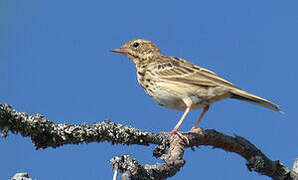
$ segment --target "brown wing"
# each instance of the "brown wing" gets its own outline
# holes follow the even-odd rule
[[[163,79],[182,82],[187,84],[191,84],[203,87],[214,87],[218,86],[226,88],[231,92],[231,98],[233,98],[244,101],[263,106],[272,109],[276,111],[282,112],[277,105],[267,100],[257,96],[249,93],[237,87],[230,82],[222,78],[213,72],[203,68],[195,65],[183,59],[175,57],[162,57],[159,64],[154,73],[159,76],[157,78]]]
[[[183,59],[176,57],[163,57],[158,64],[156,70],[154,73],[159,76],[160,79],[164,79],[183,82],[185,83],[192,84],[200,86],[212,87],[217,86],[221,86],[229,88],[235,88],[240,89],[234,85],[230,82],[222,78],[213,72],[204,68],[195,65]]]

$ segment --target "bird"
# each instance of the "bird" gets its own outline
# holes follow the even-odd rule
[[[196,129],[212,103],[228,98],[236,99],[265,107],[282,113],[279,106],[265,99],[247,92],[239,88],[230,82],[211,71],[202,67],[196,65],[182,58],[171,56],[164,56],[156,45],[151,41],[143,39],[136,39],[125,43],[122,47],[115,49],[111,49],[110,51],[125,55],[132,60],[136,67],[137,73],[137,80],[146,93],[160,105],[170,109],[185,111],[172,131],[168,132],[161,132],[169,135],[176,134],[182,136],[178,129],[187,115],[192,110],[199,109],[203,109],[202,113],[190,131]]]

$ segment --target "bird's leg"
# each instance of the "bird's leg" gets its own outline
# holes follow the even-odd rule
[[[178,130],[186,116],[189,112],[191,108],[191,105],[187,107],[184,113],[176,125],[172,131],[173,132],[178,132]]]
[[[187,107],[185,111],[184,112],[184,113],[174,128],[171,132],[160,132],[163,134],[169,134],[167,135],[177,134],[180,138],[185,139],[188,141],[189,140],[178,131],[180,130],[178,130],[183,121],[191,109],[192,105],[192,100],[188,97],[184,99],[183,100]]]
[[[201,121],[205,114],[208,110],[210,106],[211,105],[208,105],[204,107],[203,111],[200,116],[199,118],[195,124],[190,131],[191,131],[197,128],[198,125],[200,121]]]

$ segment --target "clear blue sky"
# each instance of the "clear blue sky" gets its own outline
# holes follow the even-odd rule
[[[157,44],[165,55],[179,56],[215,72],[244,89],[279,104],[285,113],[284,115],[261,107],[233,100],[226,100],[213,104],[200,125],[206,129],[214,129],[230,135],[236,134],[247,138],[273,160],[279,160],[290,168],[298,155],[297,132],[298,122],[297,118],[298,96],[298,50],[298,2],[294,0],[283,1],[277,0],[253,0],[249,1],[239,0],[185,1],[181,4],[176,1],[104,1],[92,0],[86,1],[28,0],[24,1],[12,0],[0,0],[0,101],[8,103],[21,112],[27,112],[31,114],[40,113],[56,123],[64,123],[79,124],[83,122],[92,123],[109,119],[115,122],[154,132],[167,131],[171,130],[177,122],[182,112],[166,109],[156,104],[142,89],[137,83],[135,67],[132,62],[122,55],[110,53],[109,49],[119,47],[129,40],[140,38],[151,40]],[[7,139],[0,139],[0,179],[8,179],[17,172],[29,171],[30,177],[44,180],[87,179],[112,179],[112,171],[108,160],[117,155],[130,154],[143,164],[148,163],[152,164],[158,161],[152,157],[153,147],[112,145],[108,143],[94,143],[35,150],[29,138],[11,134]],[[246,161],[238,155],[209,147],[202,147],[195,152],[188,149],[185,153],[186,164],[173,179],[269,179],[248,171],[245,165]],[[201,111],[192,111],[180,129],[185,131],[192,127]]]

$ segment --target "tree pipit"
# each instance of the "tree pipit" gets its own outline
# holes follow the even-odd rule
[[[125,55],[133,61],[136,66],[137,72],[137,79],[140,84],[148,95],[154,99],[159,104],[167,108],[185,111],[184,113],[172,131],[166,134],[177,134],[183,137],[178,131],[179,128],[186,116],[190,110],[203,108],[203,111],[195,124],[192,128],[192,130],[196,128],[208,110],[211,103],[227,98],[231,98],[240,100],[255,104],[277,111],[282,112],[277,105],[267,100],[247,92],[237,87],[230,82],[222,78],[213,72],[204,68],[200,67],[181,58],[169,56],[164,56],[156,45],[150,41],[142,39],[137,39],[128,42],[118,49],[112,49],[109,51],[120,53]]]

